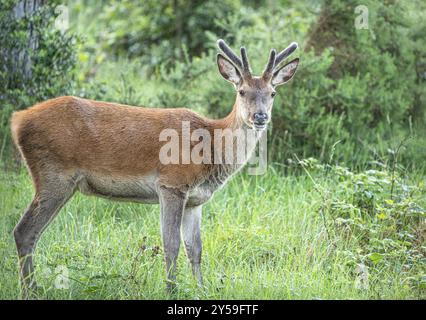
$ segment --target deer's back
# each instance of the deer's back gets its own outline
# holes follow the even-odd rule
[[[159,116],[166,110],[145,109],[92,101],[71,97],[62,97],[44,102],[26,110],[15,113],[12,119],[12,131],[14,139],[28,163],[42,159],[46,162],[59,164],[65,168],[77,167],[82,170],[97,171],[101,172],[105,170],[111,173],[117,171],[130,174],[135,170],[150,171],[158,162],[158,151],[154,149],[158,148],[158,139],[154,141],[165,124],[168,118]]]

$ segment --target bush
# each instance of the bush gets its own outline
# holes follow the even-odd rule
[[[426,25],[421,17],[408,14],[416,10],[425,10],[425,6],[419,2],[414,5],[407,2],[390,1],[386,2],[366,1],[362,4],[369,10],[368,29],[358,29],[353,26],[357,14],[353,11],[358,5],[358,1],[347,1],[325,0],[317,21],[313,26],[308,39],[307,49],[312,49],[320,56],[326,49],[331,50],[334,60],[327,72],[327,76],[335,81],[326,91],[319,92],[321,99],[318,108],[336,117],[335,127],[343,126],[346,136],[342,139],[342,145],[348,143],[352,145],[350,149],[361,150],[374,145],[379,146],[383,140],[387,146],[396,144],[408,136],[416,136],[418,140],[425,132],[425,116],[424,109],[425,77],[417,71],[419,67],[425,70],[425,54],[419,51],[420,41],[418,37],[419,30],[424,30]],[[426,147],[416,147],[401,155],[404,159],[417,162],[426,156]],[[385,148],[379,150],[372,156],[386,156]],[[426,46],[423,38],[422,47]]]
[[[314,182],[315,188],[323,197],[323,203],[318,210],[323,219],[330,243],[355,243],[355,246],[348,246],[349,250],[343,251],[348,265],[360,273],[360,289],[368,285],[367,278],[381,282],[380,275],[385,270],[397,272],[403,276],[403,286],[408,286],[424,293],[426,288],[426,276],[424,269],[426,249],[425,245],[426,215],[425,202],[423,196],[426,190],[423,182],[413,181],[404,176],[404,170],[395,166],[384,167],[379,170],[372,170],[356,173],[344,167],[325,165],[312,158],[294,163],[305,169]],[[325,175],[333,182],[334,187],[324,187],[315,182],[316,178]]]
[[[191,56],[197,56],[206,50],[208,45],[206,31],[217,33],[223,32],[223,27],[216,23],[216,19],[223,19],[237,10],[241,6],[240,2],[230,0],[217,2],[196,0],[186,1],[138,1],[126,0],[124,1],[108,1],[100,5],[92,2],[88,6],[75,5],[76,14],[84,14],[83,10],[88,10],[99,16],[96,26],[92,26],[91,31],[87,36],[87,43],[82,53],[85,60],[90,60],[91,68],[96,64],[101,63],[106,57],[113,59],[121,56],[142,60],[145,71],[152,72],[159,66],[173,67],[175,61],[183,60],[184,48],[188,50]],[[90,21],[84,21],[84,27],[81,31],[87,34],[86,23],[90,25]]]
[[[26,1],[17,1],[5,0],[0,3],[0,41],[2,45],[0,59],[0,97],[1,101],[0,120],[0,135],[1,147],[0,160],[2,160],[3,152],[9,147],[9,119],[12,111],[28,107],[36,103],[53,97],[72,93],[74,81],[75,53],[76,37],[54,28],[54,21],[60,12],[56,10],[58,4],[54,1],[50,4],[43,4],[39,1],[32,1],[34,7],[26,6]]]

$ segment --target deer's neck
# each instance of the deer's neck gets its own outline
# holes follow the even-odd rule
[[[214,125],[215,129],[221,129],[223,130],[228,129],[235,130],[242,129],[246,129],[247,127],[244,122],[238,115],[237,104],[235,103],[230,113],[222,119],[216,120]]]
[[[217,186],[223,185],[229,177],[241,169],[252,155],[255,149],[257,143],[262,133],[254,131],[248,127],[238,114],[237,105],[235,104],[230,114],[223,118],[218,120],[214,120],[214,129],[224,132],[224,135],[232,133],[232,144],[226,143],[226,138],[222,139],[222,143],[217,143],[218,137],[215,135],[213,146],[215,151],[215,155],[219,153],[222,161],[219,165],[215,157],[215,163],[212,167],[210,178],[213,183]],[[232,159],[231,163],[226,157],[226,152],[232,152]],[[242,138],[238,135],[243,135],[243,140],[237,140]],[[241,150],[241,143],[245,146]]]

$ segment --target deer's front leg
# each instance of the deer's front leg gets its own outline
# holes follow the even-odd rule
[[[174,189],[163,187],[159,187],[159,193],[161,212],[161,227],[167,274],[167,287],[170,291],[175,288],[176,276],[176,261],[178,256],[180,243],[180,229],[182,220],[182,216],[186,200],[186,194]]]
[[[202,247],[201,234],[200,230],[202,210],[202,205],[194,207],[185,208],[182,221],[182,235],[186,250],[187,255],[192,267],[193,274],[197,281],[199,285],[202,285],[202,275],[200,265],[201,261]]]

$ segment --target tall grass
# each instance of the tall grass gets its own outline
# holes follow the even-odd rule
[[[335,192],[339,185],[334,177],[315,173],[290,174],[286,178],[271,168],[265,176],[238,175],[206,205],[203,212],[202,236],[204,248],[202,264],[205,282],[204,287],[198,288],[193,280],[187,260],[182,249],[179,258],[178,293],[171,297],[165,291],[165,273],[159,228],[159,206],[114,202],[76,194],[64,208],[43,235],[36,252],[35,259],[40,298],[55,299],[272,299],[408,299],[424,298],[423,284],[410,282],[410,278],[415,278],[424,274],[424,260],[419,260],[403,272],[396,267],[405,257],[400,257],[389,265],[371,264],[368,275],[368,284],[360,285],[359,264],[354,264],[349,255],[363,250],[360,233],[355,232],[350,236],[336,225],[329,211],[320,211],[324,206],[324,195],[315,187],[318,183],[323,190]],[[2,174],[0,188],[0,299],[14,299],[19,297],[18,269],[12,231],[33,193],[29,177],[22,172]],[[64,265],[69,273],[69,289],[59,289],[55,285],[56,273]],[[426,195],[422,188],[418,197]]]

